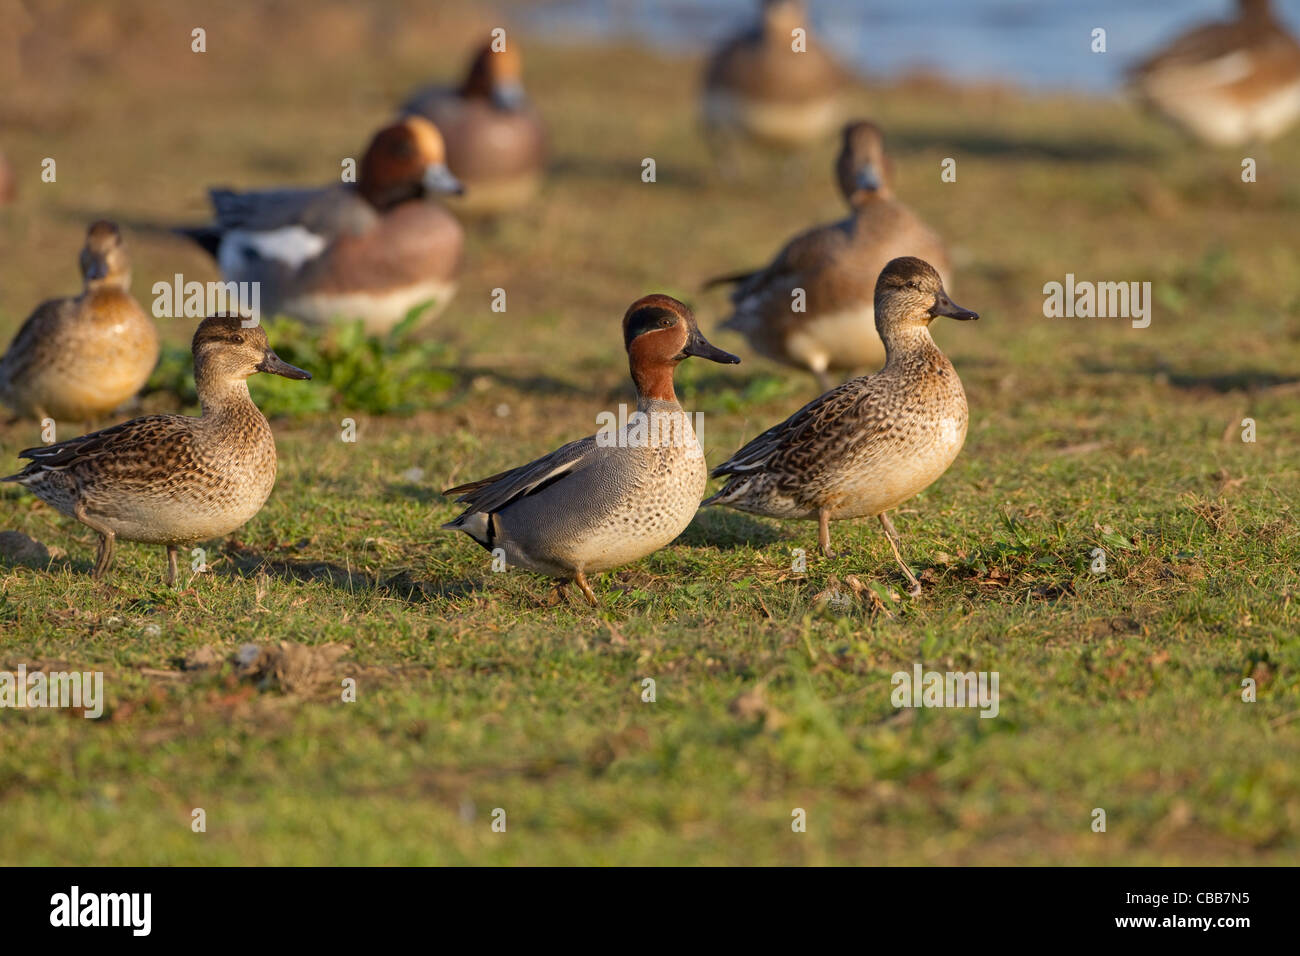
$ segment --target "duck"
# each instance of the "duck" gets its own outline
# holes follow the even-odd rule
[[[24,322],[0,360],[0,399],[21,417],[62,421],[93,422],[105,416],[134,396],[146,383],[160,356],[160,338],[153,320],[130,294],[131,264],[122,235],[116,223],[102,219],[89,225],[80,255],[83,290],[79,296],[48,300],[38,306]]]
[[[1181,35],[1130,71],[1130,86],[1143,102],[1207,145],[1227,147],[1276,139],[1300,118],[1300,44],[1275,18],[1268,0],[1239,0],[1236,19],[1205,24]]]
[[[385,335],[414,308],[432,304],[421,315],[425,322],[438,314],[453,298],[463,257],[464,230],[452,212],[427,197],[462,192],[463,186],[447,167],[444,139],[433,123],[411,115],[376,132],[357,167],[356,181],[318,188],[239,192],[220,188],[209,191],[217,222],[212,225],[178,230],[214,256],[226,281],[260,282],[261,309],[288,314],[313,325],[361,318],[368,334]]]
[[[19,452],[29,463],[19,472],[0,480],[18,483],[63,514],[76,519],[99,535],[93,579],[102,580],[112,568],[116,539],[166,546],[168,565],[165,582],[176,583],[178,549],[231,533],[259,513],[274,485],[278,465],[273,431],[248,392],[247,378],[261,371],[297,380],[311,379],[310,373],[287,363],[270,348],[264,328],[239,315],[205,317],[192,339],[196,386],[201,408],[201,416],[159,415],[143,417],[66,441]]]
[[[525,92],[522,80],[522,59],[516,39],[482,45],[473,58],[463,84],[457,88],[431,86],[415,92],[403,107],[404,113],[422,116],[436,124],[446,141],[448,169],[466,186],[464,196],[449,200],[449,206],[462,216],[491,217],[523,206],[537,194],[543,178],[547,153],[547,137],[542,119]]]
[[[670,544],[692,521],[707,483],[707,465],[689,415],[681,408],[674,390],[674,368],[690,355],[721,364],[737,364],[741,359],[710,344],[700,331],[692,311],[678,299],[654,293],[634,301],[622,316],[623,339],[637,396],[636,412],[618,427],[608,419],[596,435],[573,441],[530,463],[443,491],[466,509],[441,528],[463,532],[508,564],[555,578],[560,594],[572,580],[592,607],[599,605],[586,576],[633,562]]]
[[[875,320],[888,357],[883,368],[874,374],[855,378],[821,395],[782,422],[763,432],[712,471],[713,477],[727,477],[723,487],[703,502],[776,518],[817,520],[821,553],[834,558],[828,522],[877,516],[914,597],[920,595],[921,585],[900,554],[900,538],[887,512],[915,496],[942,476],[963,448],[968,422],[968,408],[962,384],[952,364],[934,342],[928,327],[935,317],[944,316],[963,321],[979,319],[979,314],[956,305],[947,294],[938,271],[930,264],[916,257],[899,257],[886,264],[875,285]]]
[[[842,121],[841,101],[846,75],[840,66],[810,34],[803,0],[763,0],[756,23],[718,45],[706,62],[702,91],[702,117],[706,135],[717,153],[738,140],[780,151],[794,151],[828,138]],[[795,30],[802,30],[803,50],[796,50]]]
[[[757,352],[776,361],[812,372],[823,392],[836,383],[830,373],[879,368],[885,359],[885,348],[876,330],[873,312],[875,278],[892,258],[911,254],[932,263],[946,280],[950,266],[942,239],[894,195],[882,131],[871,121],[857,120],[844,126],[834,174],[850,212],[845,219],[812,228],[791,238],[766,267],[716,277],[705,282],[705,288],[734,283],[730,296],[732,311],[721,327],[740,333]]]

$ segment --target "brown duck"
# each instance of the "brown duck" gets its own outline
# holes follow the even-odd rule
[[[94,578],[103,578],[111,567],[117,538],[166,546],[168,558],[167,584],[176,583],[178,548],[233,532],[257,514],[270,494],[276,477],[276,446],[268,423],[249,395],[247,378],[260,371],[295,379],[310,379],[310,374],[281,360],[270,347],[261,326],[245,327],[238,316],[205,318],[195,333],[192,345],[201,416],[163,415],[145,417],[54,445],[27,449],[19,454],[31,462],[19,473],[0,480],[18,482],[65,515],[75,518],[100,535]]]

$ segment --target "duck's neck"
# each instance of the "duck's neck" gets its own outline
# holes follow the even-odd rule
[[[933,340],[927,327],[923,325],[890,328],[883,331],[881,336],[886,352],[886,368],[914,362],[918,359],[934,353],[942,354]]]
[[[246,379],[237,377],[220,376],[203,368],[196,372],[196,388],[200,401],[202,418],[218,418],[230,415],[247,415],[250,409],[260,417],[260,412],[251,398]]]
[[[378,211],[385,212],[403,203],[424,197],[424,191],[422,184],[415,182],[407,182],[384,185],[371,179],[365,179],[357,185],[357,192]]]
[[[653,365],[632,365],[631,370],[632,377],[638,393],[638,407],[644,406],[650,402],[665,402],[674,405],[679,404],[674,389],[674,376],[675,364],[655,364]]]

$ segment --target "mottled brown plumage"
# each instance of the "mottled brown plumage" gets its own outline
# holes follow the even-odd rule
[[[1140,98],[1181,128],[1205,142],[1226,147],[1273,139],[1291,127],[1300,115],[1300,44],[1273,16],[1268,0],[1240,0],[1237,19],[1201,25],[1183,34],[1134,68],[1129,79]]]
[[[80,259],[84,290],[79,297],[50,300],[37,307],[24,323],[0,361],[0,398],[20,416],[64,422],[87,422],[104,416],[135,395],[148,379],[158,361],[160,346],[155,324],[129,293],[131,275],[129,260],[117,226],[104,220],[90,225]]]
[[[765,0],[758,23],[721,44],[707,62],[703,87],[703,111],[706,130],[714,139],[742,137],[761,145],[783,149],[799,148],[828,135],[840,121],[840,96],[846,75],[811,34],[803,3],[798,0]],[[795,29],[803,29],[804,50],[795,50]]]
[[[270,348],[261,326],[244,327],[239,317],[211,317],[201,323],[193,339],[196,384],[202,410],[200,417],[173,415],[149,416],[53,445],[24,450],[19,457],[32,459],[22,471],[1,480],[18,482],[64,514],[76,518],[99,534],[100,542],[94,574],[101,579],[111,568],[115,538],[166,545],[168,554],[168,583],[175,583],[177,548],[220,536],[239,528],[259,511],[272,490],[276,473],[276,448],[269,425],[250,397],[246,379],[260,371],[303,380],[311,375],[284,362]]]
[[[917,494],[944,473],[964,444],[968,417],[965,395],[954,368],[932,340],[927,326],[936,315],[971,320],[979,316],[954,304],[947,296],[937,271],[920,259],[905,257],[890,261],[878,279],[875,294],[876,323],[888,354],[884,368],[874,375],[857,378],[820,396],[786,420],[761,434],[712,472],[729,477],[724,487],[705,502],[772,517],[818,519],[821,548],[830,555],[829,521],[878,515],[895,550],[898,539],[885,513]],[[899,556],[899,561],[915,589],[920,587]]]
[[[754,272],[734,274],[709,281],[708,285],[738,282],[731,294],[733,312],[722,325],[743,334],[755,350],[768,358],[813,372],[823,390],[832,387],[831,373],[880,367],[886,353],[875,326],[873,304],[876,278],[889,261],[899,256],[914,256],[931,262],[945,280],[950,267],[941,239],[892,194],[888,161],[879,128],[870,122],[856,121],[846,125],[835,167],[836,180],[851,212],[848,218],[803,232],[789,241],[768,266]]]

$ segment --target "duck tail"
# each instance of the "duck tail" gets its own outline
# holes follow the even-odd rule
[[[702,290],[707,290],[718,286],[739,283],[744,281],[754,275],[756,270],[746,270],[738,272],[716,276],[706,280],[701,286]]]

